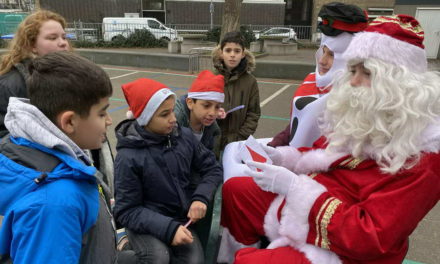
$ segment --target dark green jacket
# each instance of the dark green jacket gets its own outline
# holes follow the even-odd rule
[[[221,58],[221,49],[219,47],[213,51],[213,64],[217,71],[224,76],[225,82],[225,86],[224,90],[225,98],[223,106],[226,111],[244,104],[244,108],[228,114],[225,119],[217,121],[221,129],[220,149],[223,150],[226,144],[235,141],[245,140],[256,131],[261,113],[260,106],[259,91],[256,79],[251,73],[255,67],[255,58],[249,51],[245,50],[245,56],[237,67],[231,73],[227,70]]]

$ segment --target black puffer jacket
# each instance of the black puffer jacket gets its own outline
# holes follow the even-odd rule
[[[30,60],[27,60],[22,63],[17,64],[8,72],[0,76],[0,137],[2,137],[8,133],[7,129],[5,127],[4,122],[4,118],[6,114],[9,100],[10,97],[15,97],[28,98],[27,93],[26,80],[29,75],[28,68]]]
[[[150,234],[161,240],[165,243],[170,244],[179,225],[187,221],[187,214],[191,202],[197,200],[208,204],[217,186],[222,180],[222,170],[213,153],[207,149],[192,135],[190,130],[184,127],[176,129],[171,135],[165,136],[157,135],[146,131],[133,120],[125,120],[116,127],[116,134],[118,141],[117,147],[118,153],[115,160],[115,203],[114,213],[117,220],[121,225],[139,233]],[[192,168],[202,175],[202,179],[193,193],[190,189],[190,174]]]

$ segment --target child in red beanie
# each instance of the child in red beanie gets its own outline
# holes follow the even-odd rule
[[[187,95],[183,95],[176,103],[175,112],[178,125],[190,128],[195,137],[206,147],[211,150],[214,150],[215,141],[220,135],[220,129],[216,121],[221,107],[224,100],[224,79],[223,75],[215,75],[211,72],[207,70],[203,70],[197,77],[192,84]]]
[[[204,147],[192,134],[189,128],[176,126],[176,119],[173,111],[175,104],[175,94],[168,89],[165,85],[150,79],[143,78],[123,85],[122,89],[129,106],[131,114],[135,120],[131,119],[122,121],[116,128],[117,148],[118,153],[115,160],[115,205],[114,212],[116,220],[126,229],[130,243],[141,263],[204,263],[203,251],[200,241],[197,236],[188,225],[196,222],[205,216],[207,207],[218,185],[222,180],[222,170],[213,153]],[[192,189],[190,173],[195,170],[200,176],[200,182]]]

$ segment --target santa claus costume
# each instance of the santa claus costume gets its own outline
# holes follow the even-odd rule
[[[240,177],[231,179],[223,185],[222,224],[235,241],[236,248],[256,243],[262,236],[267,236],[271,242],[267,249],[247,248],[239,250],[235,255],[235,263],[311,263],[315,264],[338,263],[402,263],[408,249],[408,238],[423,218],[436,204],[440,197],[440,106],[440,76],[436,73],[427,72],[427,63],[423,45],[423,31],[415,19],[404,14],[388,17],[379,17],[363,32],[356,34],[344,55],[350,70],[337,80],[328,96],[322,128],[325,136],[316,141],[313,148],[301,152],[291,147],[272,152],[274,165],[252,162],[248,164],[262,171],[247,171],[254,178]],[[355,85],[355,80],[360,72],[369,76],[370,86]]]
[[[346,62],[342,54],[348,46],[353,37],[353,33],[358,32],[366,28],[368,19],[366,12],[357,6],[334,2],[324,5],[321,9],[319,15],[322,19],[320,23],[319,27],[323,33],[320,47],[316,53],[316,71],[308,75],[293,96],[291,103],[290,123],[285,130],[276,135],[273,139],[269,138],[257,139],[262,144],[267,144],[274,147],[290,145],[296,147],[310,147],[316,139],[320,137],[321,133],[318,126],[318,118],[325,106],[326,99],[326,95],[330,89],[332,79],[336,74],[344,69]],[[243,171],[247,168],[241,161],[239,153],[242,147],[243,141],[230,143],[226,146],[223,156],[224,180],[241,175],[245,175]],[[331,66],[325,62],[323,67],[324,47],[326,47],[333,54]],[[327,72],[320,74],[319,67],[329,68]]]

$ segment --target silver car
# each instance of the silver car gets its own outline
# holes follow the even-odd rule
[[[264,36],[278,36],[286,38],[290,40],[297,40],[297,35],[295,31],[291,28],[281,27],[274,27],[259,31],[261,32],[255,34],[256,39],[259,39]]]

